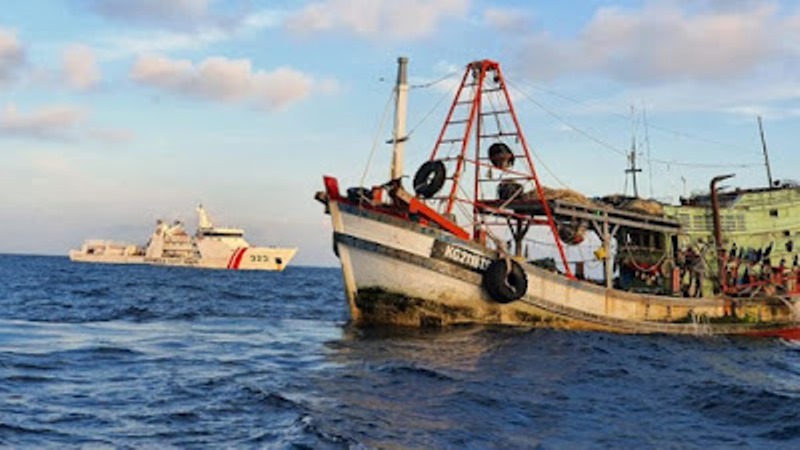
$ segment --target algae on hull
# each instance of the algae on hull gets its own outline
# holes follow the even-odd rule
[[[358,289],[355,299],[356,306],[361,310],[364,323],[385,324],[394,324],[411,326],[434,327],[459,323],[474,322],[477,317],[477,313],[473,308],[448,306],[442,303],[390,292],[376,287]]]

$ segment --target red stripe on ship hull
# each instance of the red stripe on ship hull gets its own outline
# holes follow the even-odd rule
[[[229,269],[231,269],[238,253],[238,252],[242,250],[241,248],[237,248],[232,253],[230,257],[226,268]]]
[[[233,266],[233,270],[238,270],[242,259],[247,249],[248,248],[243,248],[239,253],[235,259]]]

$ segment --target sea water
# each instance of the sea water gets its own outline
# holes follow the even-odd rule
[[[778,340],[622,335],[485,327],[463,327],[441,330],[363,329],[349,326],[339,269],[290,267],[283,273],[214,271],[163,267],[95,265],[69,262],[65,257],[0,256],[0,446],[10,448],[515,448],[800,448],[800,346]]]

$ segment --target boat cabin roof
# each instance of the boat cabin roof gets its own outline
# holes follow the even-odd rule
[[[800,186],[793,183],[787,183],[775,187],[765,188],[759,188],[743,189],[737,188],[733,190],[718,193],[719,204],[721,208],[731,207],[738,203],[740,199],[746,196],[751,195],[767,194],[782,191],[800,191]],[[711,197],[709,193],[703,193],[705,194],[693,195],[687,198],[681,197],[680,202],[681,206],[711,207]]]

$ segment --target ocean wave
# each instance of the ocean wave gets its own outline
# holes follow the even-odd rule
[[[453,381],[452,377],[436,370],[417,366],[410,366],[390,364],[379,368],[378,371],[395,377],[402,378],[409,376],[416,377],[420,377],[440,381]]]

